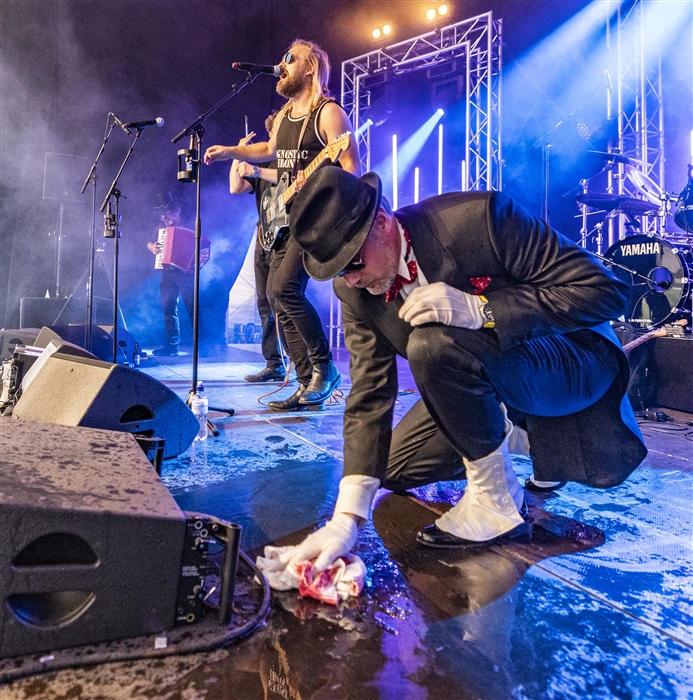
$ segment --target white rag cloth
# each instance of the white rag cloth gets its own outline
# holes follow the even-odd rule
[[[266,546],[264,552],[264,557],[258,557],[256,561],[257,567],[267,579],[271,587],[276,590],[298,589],[300,595],[312,598],[335,605],[341,600],[345,600],[350,597],[357,597],[363,589],[367,569],[359,556],[349,554],[339,558],[323,572],[316,573],[312,562],[308,561],[287,566],[279,559],[280,555],[295,548]]]

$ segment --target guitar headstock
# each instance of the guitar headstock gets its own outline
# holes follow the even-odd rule
[[[338,160],[342,153],[348,149],[350,144],[351,132],[344,132],[344,133],[336,137],[326,147],[328,157],[334,162]]]

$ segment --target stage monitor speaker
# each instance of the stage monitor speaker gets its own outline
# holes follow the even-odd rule
[[[164,459],[177,456],[190,446],[199,429],[198,421],[182,399],[160,382],[136,370],[115,364],[56,353],[48,358],[14,407],[12,418],[37,422],[105,429],[161,438],[165,440]]]
[[[656,405],[686,412],[693,413],[693,338],[662,337],[653,339],[654,353],[654,362],[656,381]]]
[[[39,334],[39,328],[28,328],[24,329],[0,329],[0,361],[9,360],[13,356],[15,349],[18,344],[25,345],[34,345]]]
[[[78,320],[74,318],[76,310],[72,304],[67,308],[68,300],[64,298],[32,297],[21,297],[20,302],[20,329],[55,325],[57,321],[63,324]],[[80,316],[84,318],[83,314],[80,309]]]
[[[57,336],[74,344],[86,347],[87,325],[52,325],[42,329],[36,342],[40,346],[53,336]],[[113,346],[112,325],[92,325],[91,344],[91,352],[98,358],[105,361],[111,362],[113,358]],[[135,356],[139,354],[136,350],[137,343],[132,335],[123,328],[119,327],[116,357],[116,362],[132,366],[137,365],[139,361]]]
[[[5,420],[0,435],[3,464],[0,480],[0,659],[155,633],[174,628],[186,523],[183,515],[132,435],[107,431]]]

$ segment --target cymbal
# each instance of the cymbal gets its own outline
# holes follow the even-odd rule
[[[619,163],[638,165],[642,166],[647,164],[646,162],[626,155],[614,152],[607,152],[588,150],[583,152],[584,154],[598,156],[608,160],[612,160]]]
[[[658,209],[658,206],[651,202],[645,201],[622,195],[620,196],[588,192],[577,195],[576,202],[595,208],[611,211],[617,210],[625,214],[629,214],[635,216],[640,216]]]

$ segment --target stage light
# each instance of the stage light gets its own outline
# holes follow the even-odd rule
[[[398,210],[398,172],[397,149],[397,136],[393,134],[392,139],[392,206],[394,210]]]
[[[398,199],[399,182],[403,182],[412,169],[417,158],[441,118],[440,111],[436,111],[410,136],[402,144],[398,145],[397,137],[393,134],[391,154],[372,168],[376,172],[380,175],[383,185],[383,191],[391,191],[393,196],[391,204],[397,208],[395,203]]]
[[[382,25],[373,29],[372,34],[373,39],[377,40],[388,36],[392,33],[393,27],[391,22],[387,22]]]
[[[356,135],[357,137],[360,136],[373,126],[373,121],[369,118],[359,126],[357,130]]]
[[[420,170],[417,166],[414,171],[414,203],[418,203],[420,194]]]
[[[436,111],[436,114],[442,117],[445,113],[443,109],[442,108],[438,108]]]
[[[443,125],[439,123],[438,128],[438,194],[442,194],[443,190]]]
[[[431,21],[439,17],[443,17],[447,15],[449,11],[449,6],[446,4],[440,4],[437,8],[433,7],[429,8],[426,12],[426,16],[427,20]]]

